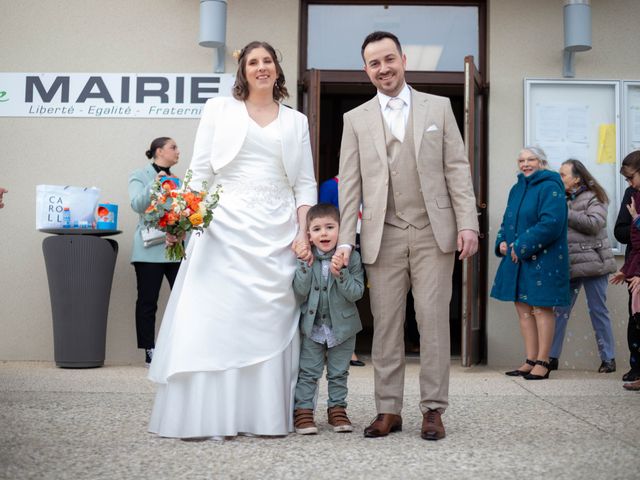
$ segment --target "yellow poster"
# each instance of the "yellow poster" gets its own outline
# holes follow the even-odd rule
[[[616,135],[615,124],[601,124],[599,127],[599,139],[597,161],[598,164],[614,164],[616,160]]]

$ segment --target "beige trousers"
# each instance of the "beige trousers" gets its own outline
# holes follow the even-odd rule
[[[412,287],[418,329],[420,334],[420,408],[423,414],[429,409],[436,409],[443,412],[448,405],[450,354],[449,307],[451,296],[454,253],[443,253],[436,244],[431,225],[419,230],[411,226],[404,230],[385,223],[379,255],[375,263],[365,265],[370,290],[371,306],[374,322],[372,361],[374,369],[376,413],[400,414],[403,404],[405,360],[404,337],[404,327],[407,292]]]

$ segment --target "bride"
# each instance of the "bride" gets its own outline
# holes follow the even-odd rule
[[[217,97],[207,101],[196,135],[191,166],[194,189],[206,180],[209,186],[222,185],[223,190],[210,227],[200,236],[192,236],[170,297],[159,334],[149,376],[158,386],[148,431],[164,437],[189,438],[232,436],[240,434],[267,435],[285,435],[292,431],[293,395],[297,376],[299,348],[298,326],[299,308],[291,287],[297,259],[291,249],[292,243],[307,243],[305,220],[306,213],[317,197],[307,120],[304,115],[278,103],[288,95],[283,72],[272,46],[264,42],[251,42],[241,50],[233,97]]]

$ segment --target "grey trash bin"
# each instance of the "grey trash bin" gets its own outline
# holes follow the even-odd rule
[[[118,248],[117,242],[88,234],[73,234],[67,230],[64,234],[47,237],[43,242],[43,250],[47,273],[52,310],[54,345],[54,358],[57,366],[65,368],[84,368],[99,367],[104,364],[108,310],[113,277]],[[49,233],[62,233],[57,230]]]

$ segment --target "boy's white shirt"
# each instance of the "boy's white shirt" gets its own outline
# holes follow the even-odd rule
[[[313,324],[310,339],[316,343],[322,344],[326,343],[328,348],[331,348],[339,344],[334,334],[332,328],[326,325],[317,325]],[[322,267],[322,276],[325,281],[328,281],[331,259],[325,259],[321,261]],[[324,252],[316,246],[314,245],[315,249],[322,255],[324,255],[328,252]]]

